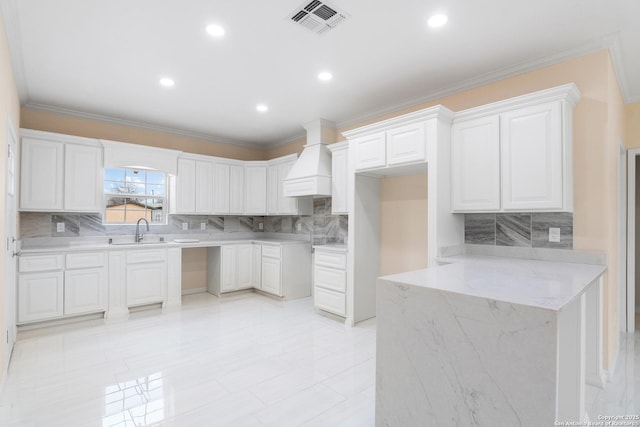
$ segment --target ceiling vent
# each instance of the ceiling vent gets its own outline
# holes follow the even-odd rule
[[[334,28],[340,23],[350,16],[336,7],[325,2],[317,0],[312,0],[295,9],[289,16],[292,21],[318,34],[322,34]]]

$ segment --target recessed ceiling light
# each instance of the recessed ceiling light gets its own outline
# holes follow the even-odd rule
[[[332,79],[333,77],[333,76],[330,72],[326,71],[322,72],[321,71],[318,75],[318,79],[319,79],[322,81],[328,81]]]
[[[443,14],[435,14],[429,18],[427,22],[430,27],[434,28],[438,28],[443,26],[447,23],[448,19],[447,15]]]
[[[168,77],[164,77],[159,80],[159,83],[163,86],[167,87],[171,87],[175,85],[175,84],[174,80]]]
[[[268,106],[264,104],[259,104],[256,106],[256,110],[263,113],[268,111]]]
[[[225,32],[224,28],[220,26],[215,24],[211,24],[206,27],[206,30],[211,36],[216,37],[220,37],[224,36]]]

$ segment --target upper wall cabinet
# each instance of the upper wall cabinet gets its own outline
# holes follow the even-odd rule
[[[251,214],[264,215],[267,210],[267,166],[262,162],[245,162],[245,180],[244,205],[246,214]]]
[[[176,179],[176,187],[175,200],[176,213],[187,214],[208,214],[213,213],[214,209],[213,201],[214,199],[214,166],[213,162],[205,157],[185,156],[178,159],[178,173]]]
[[[451,119],[453,112],[441,106],[437,106],[379,122],[343,133],[350,143],[350,151],[353,156],[353,163],[355,172],[374,171],[374,173],[384,175],[386,169],[415,165],[424,165],[428,160],[428,152],[429,140],[438,137],[438,125]]]
[[[100,212],[102,208],[102,147],[97,140],[22,129],[21,153],[20,210],[54,212],[58,211],[81,212]]]
[[[215,214],[244,214],[244,169],[243,162],[218,158],[214,160],[213,181],[213,210]]]
[[[348,141],[327,145],[332,154],[332,214],[348,214],[348,146]]]
[[[283,182],[296,161],[298,156],[295,154],[285,156],[268,161],[267,184],[267,214],[272,215],[310,215],[312,212],[312,196],[298,197],[283,197],[284,186]]]
[[[452,211],[457,212],[544,211],[562,211],[569,212],[573,211],[572,148],[572,110],[581,96],[574,83],[456,113],[452,131]]]

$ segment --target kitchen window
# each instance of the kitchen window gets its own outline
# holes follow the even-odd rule
[[[166,173],[160,171],[126,168],[105,168],[104,183],[105,211],[103,223],[108,224],[127,224],[136,223],[139,218],[145,218],[152,224],[167,224],[167,217],[165,209],[166,203],[166,184],[167,180]]]

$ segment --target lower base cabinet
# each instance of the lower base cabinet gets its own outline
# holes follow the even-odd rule
[[[338,247],[327,246],[327,247],[316,246],[314,260],[314,306],[318,309],[342,316],[346,317],[347,298],[346,297],[346,249]]]
[[[107,288],[105,268],[93,268],[91,269],[85,269],[65,271],[64,280],[64,314],[69,315],[82,314],[103,311],[106,309],[106,292]]]
[[[151,249],[147,250],[131,250],[127,252],[126,259],[126,299],[128,307],[164,302],[167,288],[167,256],[166,249]]]
[[[63,305],[64,299],[64,276],[62,271],[50,272],[24,274],[20,275],[18,281],[18,324],[58,318],[62,317],[64,313]]]

